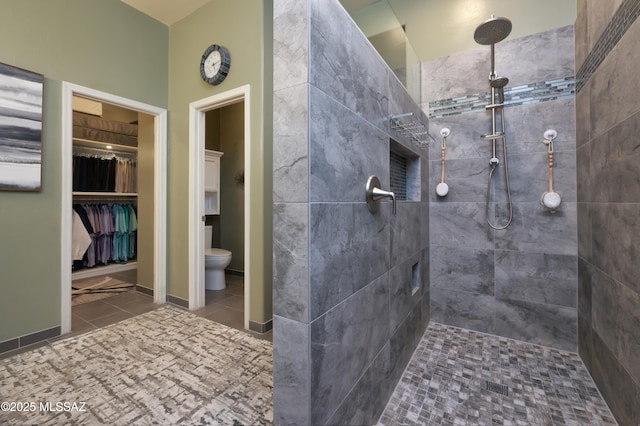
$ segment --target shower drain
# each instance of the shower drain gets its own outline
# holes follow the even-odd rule
[[[487,380],[485,383],[485,389],[490,391],[496,393],[503,395],[508,396],[508,386],[492,382]]]

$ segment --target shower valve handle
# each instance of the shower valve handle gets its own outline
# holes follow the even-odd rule
[[[365,189],[366,193],[366,198],[367,206],[370,212],[374,213],[378,211],[379,205],[379,200],[386,198],[390,198],[392,201],[392,211],[395,216],[396,212],[396,197],[394,192],[390,191],[385,191],[380,188],[380,182],[378,176],[373,175],[368,178]]]

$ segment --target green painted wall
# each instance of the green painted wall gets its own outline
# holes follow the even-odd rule
[[[253,321],[264,322],[271,318],[271,281],[272,277],[271,232],[272,223],[271,202],[271,153],[272,149],[271,114],[262,111],[266,107],[271,110],[271,73],[272,1],[239,0],[232,1],[215,0],[170,27],[169,60],[169,125],[168,172],[169,176],[168,201],[168,293],[184,299],[188,299],[188,273],[189,145],[189,103],[245,85],[251,84],[251,150],[250,154],[252,195],[249,208],[253,243],[250,249],[252,284],[250,317]],[[226,80],[218,86],[210,86],[201,80],[199,72],[200,58],[205,49],[213,42],[229,48],[232,59],[230,73]]]
[[[0,337],[2,341],[60,325],[61,168],[61,102],[62,80],[166,108],[168,103],[168,50],[169,32],[167,27],[119,1],[88,0],[0,0],[0,61],[45,75],[43,134],[43,188],[41,193],[0,192]]]
[[[225,153],[221,159],[221,172],[220,176],[221,194],[220,235],[220,247],[229,250],[233,253],[231,262],[228,269],[244,272],[244,186],[236,183],[235,178],[238,173],[244,171],[244,103],[239,103],[220,109],[220,150]]]

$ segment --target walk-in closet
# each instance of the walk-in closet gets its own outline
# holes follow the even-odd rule
[[[153,275],[153,145],[153,116],[95,100],[73,96],[73,162],[72,279],[72,332],[101,326],[96,321],[115,315],[125,318],[139,310],[139,304],[148,305],[152,303]]]

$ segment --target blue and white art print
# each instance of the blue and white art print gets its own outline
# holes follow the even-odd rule
[[[43,75],[0,63],[0,190],[31,191],[41,191],[42,141],[43,81]]]

